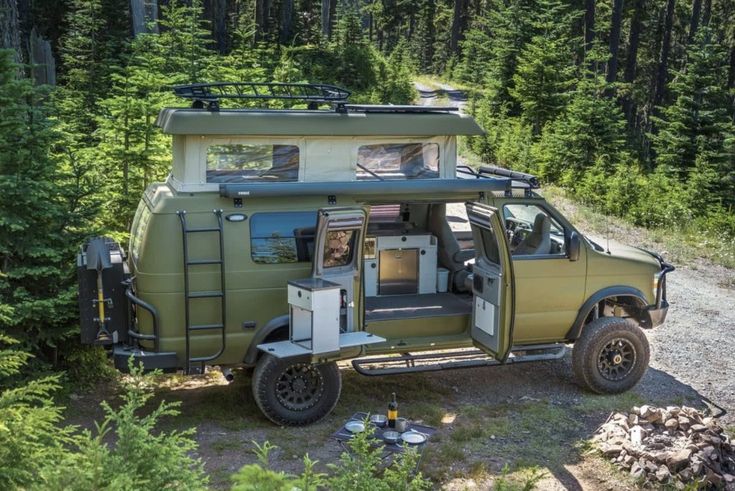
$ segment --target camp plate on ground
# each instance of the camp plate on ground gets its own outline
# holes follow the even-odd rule
[[[410,445],[418,445],[426,442],[427,438],[425,434],[415,431],[406,431],[401,436],[401,440],[406,443]]]
[[[350,420],[352,421],[348,421],[345,425],[345,429],[354,434],[362,432],[365,430],[365,426],[364,422],[356,420]]]

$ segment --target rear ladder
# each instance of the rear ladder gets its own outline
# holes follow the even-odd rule
[[[183,252],[185,307],[185,333],[186,357],[185,374],[192,374],[192,364],[202,364],[195,372],[204,373],[205,363],[219,357],[225,350],[226,342],[225,321],[226,317],[224,239],[223,220],[222,215],[223,209],[212,210],[217,222],[216,227],[189,228],[186,221],[187,210],[178,210],[177,214],[181,222],[183,243]],[[189,252],[188,236],[195,233],[217,233],[219,241],[219,259],[190,259]],[[189,280],[190,267],[206,266],[209,265],[219,265],[220,281],[220,291],[191,291]],[[220,323],[191,325],[191,299],[220,299]],[[212,355],[191,357],[191,333],[201,331],[219,331],[221,335],[221,342],[219,351]]]

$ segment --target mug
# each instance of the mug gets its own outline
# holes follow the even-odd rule
[[[408,421],[406,418],[400,417],[396,419],[395,427],[396,431],[401,432],[405,432],[408,428]]]

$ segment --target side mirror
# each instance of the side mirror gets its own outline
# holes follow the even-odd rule
[[[576,261],[579,259],[581,246],[581,240],[579,234],[576,232],[571,232],[568,242],[567,254],[570,261]]]

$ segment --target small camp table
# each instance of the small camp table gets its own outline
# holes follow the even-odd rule
[[[383,447],[383,454],[381,458],[385,462],[395,454],[404,452],[408,448],[414,448],[419,455],[419,460],[417,463],[417,468],[420,463],[424,448],[429,441],[432,435],[436,432],[436,428],[411,422],[409,423],[406,431],[413,430],[424,434],[427,438],[426,442],[416,445],[410,445],[400,442],[393,444],[386,443],[382,437],[384,431],[388,431],[393,429],[386,427],[382,428],[368,421],[375,429],[373,436],[377,445]],[[352,451],[346,443],[353,438],[354,434],[348,431],[343,424],[333,435],[341,447],[348,452]],[[367,421],[369,414],[364,412],[356,412],[344,422],[346,423],[352,420]]]

